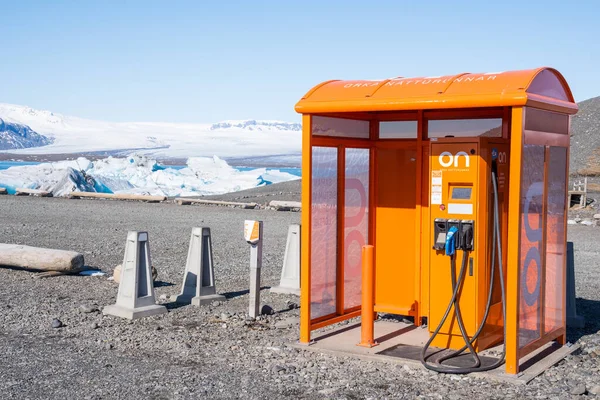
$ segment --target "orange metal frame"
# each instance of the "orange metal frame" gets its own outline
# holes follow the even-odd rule
[[[429,314],[428,291],[429,238],[431,234],[428,218],[429,213],[428,180],[429,156],[428,119],[502,118],[502,138],[510,140],[510,158],[507,201],[504,202],[508,226],[520,229],[509,229],[504,226],[507,235],[506,320],[506,372],[518,374],[520,358],[552,340],[565,343],[565,296],[563,292],[563,326],[550,332],[542,332],[541,337],[524,347],[519,349],[520,262],[521,224],[521,178],[523,170],[522,154],[524,143],[569,147],[568,135],[542,134],[526,139],[524,124],[525,107],[534,105],[538,108],[572,115],[577,109],[565,80],[557,71],[549,69],[540,69],[532,71],[518,71],[511,75],[513,89],[502,91],[499,81],[488,82],[483,94],[459,90],[458,83],[461,78],[481,79],[482,75],[459,75],[450,77],[440,90],[446,102],[425,100],[433,94],[412,92],[413,98],[399,100],[384,97],[390,86],[406,79],[380,81],[375,84],[369,81],[328,81],[314,88],[298,103],[296,110],[303,113],[302,201],[303,205],[302,219],[301,278],[301,312],[300,343],[311,344],[311,331],[361,315],[361,307],[344,310],[344,251],[337,251],[336,313],[311,320],[311,260],[312,148],[316,146],[333,147],[338,151],[338,196],[337,241],[338,249],[344,249],[344,192],[345,148],[365,148],[370,150],[369,171],[370,176],[369,197],[368,245],[376,244],[377,190],[379,178],[376,160],[378,149],[416,149],[415,237],[415,264],[414,295],[416,302],[405,314],[414,316],[417,325]],[[312,136],[312,115],[370,121],[369,138],[364,139],[322,136]],[[551,71],[563,87],[568,99],[552,99],[526,90],[542,71]],[[413,139],[379,139],[379,121],[417,121],[417,137]],[[375,248],[373,268],[377,268],[377,246]],[[342,96],[349,92],[348,99]]]

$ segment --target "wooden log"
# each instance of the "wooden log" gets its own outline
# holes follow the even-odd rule
[[[36,270],[47,271],[70,271],[80,269],[84,267],[84,256],[77,252],[61,250],[32,247],[28,246],[11,244],[4,244],[0,243],[0,266],[17,267]]]
[[[161,202],[166,200],[168,198],[165,196],[137,195],[138,194],[114,194],[108,193],[86,192],[70,192],[69,198],[77,199],[78,198],[88,198],[105,199],[126,200],[130,200],[150,202]]]
[[[283,211],[298,210],[298,212],[301,208],[301,202],[291,201],[280,201],[274,200],[269,203],[269,207],[273,208],[278,211]]]
[[[30,195],[42,197],[52,197],[52,193],[45,191],[36,189],[20,188],[16,188],[15,191],[15,195],[18,196]]]
[[[7,193],[7,189],[5,188],[0,188],[0,195],[6,195]]]
[[[174,201],[180,205],[189,205],[194,203],[198,204],[202,204],[224,206],[229,206],[238,207],[246,209],[253,209],[257,207],[258,203],[251,203],[233,202],[223,201],[207,200],[188,198],[179,198]]]

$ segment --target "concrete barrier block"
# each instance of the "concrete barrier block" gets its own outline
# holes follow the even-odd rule
[[[585,326],[585,319],[581,316],[577,315],[576,306],[575,272],[574,251],[573,242],[567,242],[567,264],[566,301],[567,327],[582,328]]]
[[[180,294],[171,298],[171,300],[180,303],[186,303],[199,306],[216,300],[223,301],[225,297],[216,293],[212,252],[212,245],[210,228],[203,227],[201,228],[193,228],[191,236],[182,287]]]
[[[271,292],[278,293],[282,293],[300,295],[300,239],[301,233],[299,224],[293,224],[289,226],[283,266],[280,281],[280,285],[275,287],[271,288]]]
[[[128,233],[116,304],[107,306],[103,310],[103,315],[111,315],[123,318],[134,319],[165,313],[167,312],[166,306],[156,304],[152,277],[150,251],[149,247],[148,232],[143,232],[131,231]]]

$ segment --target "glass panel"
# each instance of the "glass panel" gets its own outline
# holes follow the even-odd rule
[[[541,336],[540,292],[542,273],[542,259],[541,254],[543,242],[543,223],[544,175],[544,157],[545,147],[537,145],[524,145],[522,157],[523,161],[521,187],[521,233],[520,256],[520,273],[519,328],[519,347],[523,347]]]
[[[569,115],[527,107],[525,115],[525,130],[565,134],[569,134]]]
[[[369,121],[316,116],[312,116],[312,135],[330,136],[352,138],[369,138]]]
[[[476,137],[480,136],[489,137],[502,137],[502,118],[496,118],[492,119],[474,119],[452,120],[428,120],[428,137],[432,138],[443,137]]]
[[[337,148],[313,147],[312,152],[312,190],[311,219],[311,319],[335,313],[336,309],[336,281],[337,259]]]
[[[549,70],[543,70],[537,75],[527,89],[527,93],[533,93],[566,101],[570,101],[563,85],[555,74]]]
[[[379,123],[379,138],[384,139],[411,138],[417,138],[417,121],[387,121]]]
[[[548,167],[547,221],[546,237],[546,268],[545,291],[545,333],[563,326],[563,309],[564,273],[566,253],[565,236],[565,226],[566,180],[567,149],[560,147],[551,147],[549,156]]]
[[[345,158],[345,198],[344,221],[344,307],[346,309],[361,305],[362,259],[362,246],[368,244],[369,168],[370,154],[369,149],[346,149]]]

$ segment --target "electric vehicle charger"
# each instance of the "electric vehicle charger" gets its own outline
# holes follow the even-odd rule
[[[506,308],[503,266],[503,259],[499,215],[498,194],[496,165],[493,161],[492,168],[492,178],[494,209],[494,226],[492,234],[492,252],[489,291],[485,311],[481,323],[473,336],[469,339],[460,311],[458,294],[463,281],[469,256],[470,247],[468,244],[472,241],[473,233],[472,229],[468,229],[464,232],[460,232],[460,236],[457,235],[458,231],[455,227],[450,228],[447,235],[445,250],[450,259],[452,294],[450,301],[439,324],[423,348],[421,354],[420,361],[427,369],[442,373],[453,374],[463,374],[487,371],[497,368],[504,363],[506,352]],[[504,342],[501,357],[491,365],[482,366],[480,357],[473,348],[473,344],[481,334],[489,314],[492,300],[496,262],[496,248],[498,253],[499,274],[500,278]],[[437,359],[434,364],[428,362],[426,354],[432,342],[441,330],[449,315],[452,307],[465,345],[461,348]],[[443,362],[457,357],[463,354],[467,349],[473,358],[473,364],[467,367],[459,367],[443,364]],[[463,255],[459,274],[456,276],[456,248],[463,250]]]

